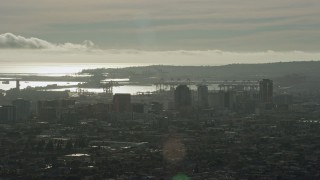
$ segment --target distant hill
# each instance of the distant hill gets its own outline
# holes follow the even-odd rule
[[[82,72],[93,73],[108,73],[112,76],[119,77],[121,76],[126,77],[154,77],[168,79],[172,78],[193,79],[202,79],[225,80],[258,80],[264,78],[278,78],[284,76],[296,75],[308,77],[320,77],[320,61],[310,61],[306,62],[281,62],[277,63],[257,64],[234,64],[219,66],[178,66],[156,65],[140,67],[131,67],[116,69],[107,69],[85,70]]]
[[[131,81],[145,83],[153,83],[165,80],[166,81],[175,81],[196,80],[200,81],[204,80],[208,81],[217,80],[260,80],[265,78],[273,80],[275,89],[282,90],[286,92],[293,91],[301,92],[302,91],[314,92],[316,91],[320,93],[320,61],[309,61],[307,62],[285,62],[261,64],[234,64],[219,66],[179,66],[157,65],[141,67],[131,67],[115,69],[106,69],[84,70],[83,73],[90,73],[97,77],[101,76],[101,74],[108,74],[108,77],[113,78],[130,78]]]

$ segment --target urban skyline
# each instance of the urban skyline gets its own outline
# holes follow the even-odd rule
[[[0,180],[28,179],[97,180],[147,180],[258,179],[270,180],[291,179],[320,179],[319,169],[320,165],[320,49],[320,0],[271,0],[267,1],[239,0],[83,0],[0,0]]]

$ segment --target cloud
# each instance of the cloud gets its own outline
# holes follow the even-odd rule
[[[36,38],[27,38],[20,36],[15,35],[11,33],[0,34],[0,48],[17,49],[43,49],[52,48],[53,46],[54,45],[46,41]]]
[[[101,47],[122,48],[137,48],[147,50],[161,50],[194,49],[202,50],[215,48],[219,49],[257,51],[263,51],[271,48],[280,51],[289,51],[297,49],[307,51],[317,51],[320,44],[318,40],[320,36],[320,0],[271,0],[267,1],[237,0],[164,0],[160,1],[152,0],[137,0],[133,1],[123,0],[95,0],[87,1],[71,0],[67,2],[60,0],[51,1],[35,0],[28,0],[27,4],[21,0],[3,1],[0,7],[0,32],[10,32],[28,34],[41,34],[41,37],[55,42],[72,41],[80,42],[81,38],[86,37],[98,43]]]
[[[10,33],[6,33],[4,34],[0,34],[0,49],[39,49],[60,50],[87,50],[92,48],[95,46],[93,42],[87,40],[80,44],[67,43],[61,44],[56,44],[37,38],[33,38],[35,37],[28,38]]]
[[[101,67],[109,67],[105,64],[130,64],[134,65],[145,64],[160,64],[183,65],[220,65],[236,63],[265,63],[276,62],[320,60],[320,52],[292,51],[278,51],[274,50],[262,51],[253,51],[249,52],[239,51],[230,51],[213,49],[203,50],[186,50],[186,49],[166,51],[151,51],[132,49],[99,49],[90,41],[85,41],[81,44],[66,43],[56,44],[37,38],[27,38],[9,33],[0,35],[0,65],[0,72],[7,69],[3,64],[18,63],[71,63],[75,63],[77,67],[80,63],[88,63],[93,64],[97,63],[101,64]]]

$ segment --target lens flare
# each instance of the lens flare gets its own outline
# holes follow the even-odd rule
[[[186,151],[185,146],[180,139],[175,137],[170,137],[165,143],[163,147],[163,155],[165,159],[169,162],[174,163],[176,163],[184,159],[185,155],[186,155]]]

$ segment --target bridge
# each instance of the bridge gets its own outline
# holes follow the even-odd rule
[[[190,79],[182,80],[172,80],[167,81],[163,79],[161,79],[161,80],[153,84],[155,85],[157,90],[161,91],[169,89],[173,89],[182,84],[187,85],[218,85],[219,89],[219,90],[224,91],[232,90],[245,91],[255,91],[259,90],[259,81],[251,80],[213,80],[209,81],[205,80],[197,81],[191,81]]]

